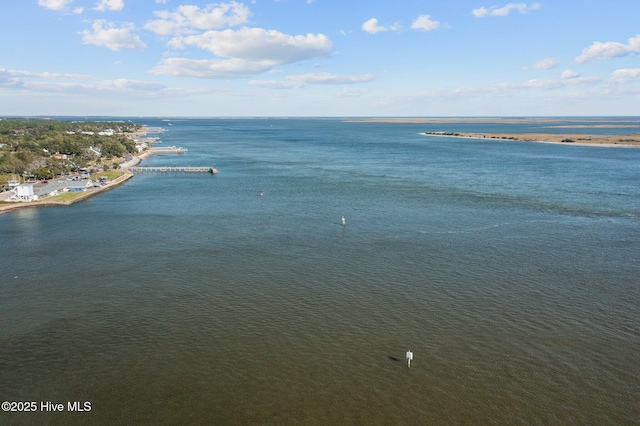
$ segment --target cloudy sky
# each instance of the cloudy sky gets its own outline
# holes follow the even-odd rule
[[[640,0],[563,0],[517,3],[483,0],[430,1],[414,0],[261,0],[211,2],[190,0],[1,0],[0,9],[0,115],[229,116],[477,116],[640,115]]]

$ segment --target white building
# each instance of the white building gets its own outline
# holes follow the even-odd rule
[[[33,183],[24,183],[19,185],[15,189],[15,194],[13,198],[18,201],[32,201],[37,198],[34,194]]]
[[[138,141],[136,143],[135,141],[137,151],[140,152],[141,152],[148,148],[148,146],[146,142],[142,142]]]

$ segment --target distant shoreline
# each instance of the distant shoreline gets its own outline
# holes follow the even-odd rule
[[[343,120],[352,123],[378,123],[401,124],[448,124],[453,128],[457,124],[495,124],[507,126],[525,124],[537,124],[542,129],[570,129],[613,129],[636,128],[640,127],[640,117],[499,117],[391,117],[387,118],[358,118]],[[422,135],[429,136],[503,140],[582,146],[621,147],[640,147],[640,133],[615,135],[607,135],[588,133],[583,134],[567,133],[492,133],[458,132],[452,130],[444,131],[423,132]],[[567,120],[577,124],[567,125]]]
[[[604,135],[582,134],[559,134],[537,133],[527,134],[505,133],[469,133],[447,132],[424,132],[420,135],[428,136],[481,139],[489,139],[502,141],[529,142],[579,146],[616,147],[640,148],[640,135],[636,134],[628,135]]]
[[[579,125],[571,125],[572,128],[613,128],[640,127],[640,117],[503,117],[405,117],[380,117],[378,118],[372,117],[370,118],[355,118],[342,120],[345,122],[378,123],[435,124],[455,124],[459,123],[472,124],[542,124],[565,123],[568,121],[579,123]],[[596,122],[601,122],[608,121],[613,122],[620,121],[626,124],[589,124]],[[564,124],[548,127],[552,128],[562,128],[568,126]],[[636,125],[627,124],[631,122]]]

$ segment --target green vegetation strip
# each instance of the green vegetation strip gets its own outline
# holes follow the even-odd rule
[[[102,178],[100,177],[105,177],[110,181],[115,179],[119,177],[123,174],[122,171],[118,170],[110,170],[98,173],[97,173],[91,176],[91,179],[96,180]]]
[[[42,201],[50,202],[48,201],[55,202],[64,202],[73,200],[87,194],[84,192],[65,192],[63,193],[55,196],[49,197]]]

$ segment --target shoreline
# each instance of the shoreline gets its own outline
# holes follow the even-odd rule
[[[570,146],[609,147],[628,148],[640,148],[640,135],[636,134],[626,135],[604,135],[582,134],[558,134],[536,133],[529,134],[513,133],[474,133],[442,132],[421,132],[420,135],[426,136],[477,139],[487,139],[508,142],[524,142],[543,143]]]
[[[7,212],[21,209],[39,207],[45,207],[68,206],[87,199],[108,190],[114,189],[115,187],[119,186],[134,176],[133,172],[128,170],[124,170],[122,175],[109,182],[104,186],[99,188],[95,188],[83,193],[76,198],[66,201],[50,201],[44,200],[40,201],[20,202],[13,202],[10,204],[0,206],[0,215]]]
[[[109,182],[104,186],[97,188],[92,188],[86,192],[71,200],[65,201],[52,201],[42,200],[26,202],[12,202],[4,205],[0,205],[0,214],[16,210],[39,207],[47,207],[68,206],[87,199],[121,185],[125,182],[133,177],[135,174],[128,169],[137,165],[143,160],[153,154],[152,148],[150,147],[146,150],[138,155],[134,155],[132,160],[121,164],[122,175]],[[135,133],[136,137],[145,136],[148,130],[146,127],[142,130]]]
[[[545,129],[587,129],[619,129],[637,129],[640,125],[640,117],[632,117],[401,117],[357,118],[344,120],[344,122],[355,123],[423,124],[449,125],[451,129],[458,124],[495,124],[508,126],[522,124],[537,124],[540,131],[529,133],[490,133],[443,131],[421,132],[420,135],[481,139],[508,140],[522,142],[549,143],[554,144],[584,146],[615,147],[625,147],[640,148],[640,133],[605,135],[594,133],[545,133]],[[565,124],[569,120],[577,124]]]

